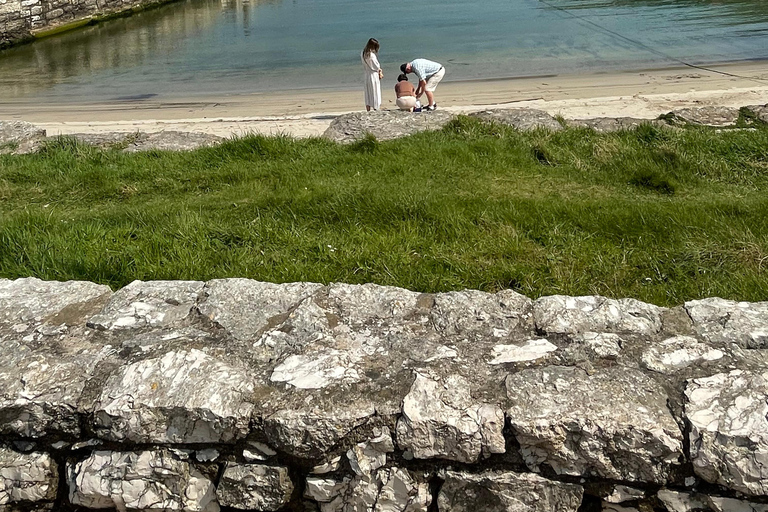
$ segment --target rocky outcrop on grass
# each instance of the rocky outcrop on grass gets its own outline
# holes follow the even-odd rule
[[[180,151],[187,151],[214,145],[223,142],[223,138],[218,136],[191,132],[165,131],[149,133],[141,132],[123,132],[79,133],[62,136],[47,136],[45,130],[30,123],[19,121],[0,121],[0,154],[27,154],[37,152],[45,148],[47,144],[66,143],[72,141],[105,149],[121,150],[130,153],[155,150]]]
[[[675,110],[665,115],[664,119],[671,124],[676,125],[695,125],[717,127],[734,127],[739,119],[740,115],[739,108],[715,106],[707,106],[705,107],[698,107],[686,108]]]
[[[768,510],[768,473],[764,470],[768,449],[768,351],[763,340],[768,329],[768,303],[733,302],[711,297],[668,309],[630,299],[554,296],[531,299],[510,290],[488,293],[471,290],[432,294],[374,285],[296,283],[276,284],[241,279],[135,282],[116,292],[89,282],[50,282],[29,278],[0,282],[0,510],[176,510],[210,512],[219,510],[422,511],[707,511]]]
[[[634,129],[642,125],[657,127],[672,127],[699,126],[725,128],[746,127],[768,123],[768,105],[753,105],[740,108],[716,107],[704,107],[680,109],[653,119],[645,119],[621,117],[566,120],[556,118],[541,110],[522,108],[484,110],[468,114],[468,116],[486,122],[509,126],[521,131],[539,130],[558,131],[565,127],[588,128],[600,132],[611,132]],[[441,130],[458,116],[443,110],[414,113],[393,110],[388,111],[356,112],[337,116],[322,136],[327,139],[343,143],[350,143],[369,137],[379,140],[390,140],[426,131]],[[218,144],[225,139],[214,135],[188,132],[164,131],[155,133],[133,132],[110,132],[66,135],[63,140],[71,140],[105,149],[113,149],[131,152],[157,150],[186,151]],[[0,121],[0,153],[24,154],[39,151],[48,142],[62,141],[60,137],[46,137],[45,131],[29,123],[17,121]]]
[[[83,143],[96,146],[105,149],[120,149],[128,153],[154,150],[187,151],[220,143],[224,139],[218,136],[191,132],[167,131],[148,133],[138,131],[130,133],[120,132],[92,133],[77,133],[66,136]]]
[[[469,114],[469,117],[473,117],[488,122],[494,122],[510,126],[522,131],[527,131],[537,129],[544,129],[552,131],[558,131],[564,128],[554,117],[543,111],[535,109],[523,108],[516,109],[502,109],[486,110]]]
[[[0,154],[14,153],[15,154],[25,154],[38,150],[42,142],[46,136],[46,131],[30,123],[22,121],[0,121]]]
[[[444,110],[439,110],[427,112],[408,112],[397,110],[389,110],[385,111],[357,112],[342,115],[335,118],[322,137],[339,142],[351,142],[362,138],[368,134],[372,135],[379,140],[389,140],[428,130],[439,130],[456,116]]]
[[[493,109],[469,113],[468,116],[485,121],[509,126],[521,131],[540,130],[558,131],[566,127],[590,128],[600,132],[610,132],[633,129],[645,124],[657,127],[705,126],[709,127],[730,128],[768,122],[768,107],[759,105],[741,108],[719,107],[712,106],[680,109],[660,116],[655,119],[645,119],[621,117],[615,118],[602,117],[590,119],[560,120],[541,110],[526,108]],[[438,109],[433,112],[410,113],[397,111],[359,112],[337,116],[324,134],[325,138],[339,142],[351,142],[362,138],[367,135],[371,135],[380,140],[387,140],[414,134],[421,131],[440,129],[457,116]]]

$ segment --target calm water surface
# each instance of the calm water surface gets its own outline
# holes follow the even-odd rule
[[[183,0],[157,9],[0,52],[0,100],[21,98],[43,101],[82,101],[220,94],[326,87],[357,87],[362,72],[358,54],[369,37],[377,37],[382,44],[380,56],[388,80],[395,80],[399,63],[422,55],[447,65],[446,80],[474,79],[661,67],[679,64],[679,60],[697,64],[768,58],[768,0],[260,0]]]

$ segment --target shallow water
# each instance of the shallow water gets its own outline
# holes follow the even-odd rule
[[[184,0],[147,12],[74,31],[0,53],[0,99],[22,98],[43,101],[78,101],[155,98],[315,88],[357,86],[361,72],[359,53],[368,37],[377,37],[382,45],[380,57],[388,80],[394,81],[400,62],[422,56],[445,64],[447,71],[446,80],[456,80],[637,69],[678,65],[681,61],[698,64],[768,58],[768,2],[761,0],[426,0],[415,2],[403,0]]]

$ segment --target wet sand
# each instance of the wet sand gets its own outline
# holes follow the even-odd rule
[[[739,106],[768,103],[768,61],[711,65],[706,67],[719,72],[688,67],[615,73],[579,75],[563,75],[506,79],[442,83],[436,93],[439,108],[458,113],[494,108],[524,107],[541,109],[566,118],[619,117],[652,118],[678,108],[712,105]],[[29,121],[45,128],[50,135],[80,133],[180,130],[228,136],[250,133],[275,134],[279,133],[300,137],[321,135],[336,115],[362,110],[362,87],[348,90],[304,90],[215,97],[193,97],[164,100],[135,100],[110,103],[41,103],[34,100],[0,101],[0,119]],[[385,77],[382,83],[383,109],[394,109],[394,77]]]

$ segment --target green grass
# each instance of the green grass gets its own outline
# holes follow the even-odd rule
[[[509,287],[532,297],[550,294],[629,296],[662,305],[675,305],[689,299],[712,296],[755,301],[768,299],[768,128],[719,132],[707,129],[663,130],[648,126],[616,134],[599,134],[588,129],[525,133],[460,117],[443,130],[383,143],[371,137],[347,147],[319,139],[297,140],[284,137],[247,137],[190,153],[152,152],[138,154],[104,151],[61,138],[33,156],[0,156],[0,276],[90,280],[119,287],[135,279],[207,279],[238,276],[268,281],[373,282],[428,292],[473,288],[491,291]]]

